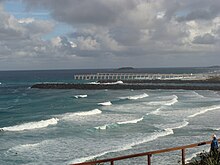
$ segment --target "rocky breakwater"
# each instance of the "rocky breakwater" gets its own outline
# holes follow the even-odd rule
[[[62,83],[48,83],[36,84],[31,87],[31,88],[46,89],[74,89],[89,90],[108,89],[112,89],[116,90],[123,89],[174,89],[193,90],[213,90],[220,91],[220,82],[218,83],[212,83],[208,82],[204,83],[199,82],[193,83],[192,82],[190,83],[184,82],[180,83],[162,82],[164,83],[158,82],[152,82],[150,83],[123,83],[117,84],[112,83],[107,83],[87,84],[82,84],[66,83],[60,84]]]

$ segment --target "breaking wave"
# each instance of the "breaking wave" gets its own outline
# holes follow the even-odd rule
[[[19,131],[30,130],[44,128],[49,126],[50,125],[56,125],[58,123],[59,119],[55,118],[50,118],[52,119],[37,121],[35,122],[31,122],[18,125],[6,127],[0,128],[0,130],[7,131]]]
[[[62,116],[61,119],[69,119],[79,116],[87,116],[100,114],[103,112],[101,110],[97,109],[92,109],[94,110],[79,112],[70,113],[66,113],[62,115],[60,116]]]
[[[98,105],[107,106],[113,105],[112,104],[109,100],[108,102],[98,103]]]
[[[193,90],[193,95],[194,93],[197,97],[202,98],[206,98],[204,96],[194,91]]]
[[[220,128],[211,128],[212,131],[219,131],[220,129]]]
[[[106,83],[94,82],[87,83],[90,84],[99,85],[100,84],[105,85],[109,85],[114,84],[112,85],[117,84],[123,84],[123,81],[118,81],[114,82],[108,82]]]
[[[76,95],[73,97],[78,98],[86,98],[88,96],[86,95]]]
[[[206,112],[218,109],[220,109],[220,105],[216,105],[218,106],[213,106],[201,108],[202,109],[198,112],[187,117],[192,118],[199,115],[206,113]]]
[[[117,82],[105,83],[101,83],[104,84],[108,84],[106,85],[111,84],[123,84],[123,81],[115,81]]]
[[[135,124],[143,120],[144,118],[145,117],[141,117],[141,118],[133,120],[121,122],[117,122],[117,124],[121,125],[122,124]]]
[[[117,124],[111,123],[113,124],[108,124],[101,126],[94,127],[95,129],[100,130],[105,130],[110,128],[114,128],[118,126]]]
[[[149,102],[148,105],[165,105],[170,106],[178,102],[178,96],[174,95],[173,94],[173,98],[171,100],[161,101],[157,101]]]
[[[140,95],[131,96],[123,97],[119,97],[120,99],[124,99],[135,100],[144,98],[150,96],[148,94],[144,93]]]
[[[118,126],[118,125],[129,124],[135,124],[143,120],[145,118],[143,117],[141,118],[132,120],[120,122],[108,124],[101,126],[93,127],[96,129],[101,130],[105,130],[110,128],[114,128]]]

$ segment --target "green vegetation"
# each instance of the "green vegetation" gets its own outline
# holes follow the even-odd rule
[[[204,153],[201,153],[197,156],[199,156],[199,160],[195,160],[192,162],[188,164],[190,165],[220,165],[220,154],[219,152],[215,153],[214,152],[211,156],[210,153],[202,152]]]

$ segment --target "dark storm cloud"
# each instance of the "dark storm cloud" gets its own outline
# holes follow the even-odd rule
[[[121,1],[115,0],[106,1],[98,0],[64,0],[66,1],[58,0],[37,0],[39,1],[31,0],[26,0],[29,9],[33,8],[37,6],[42,7],[44,7],[51,10],[51,14],[52,14],[54,18],[60,21],[75,25],[78,24],[89,24],[104,25],[108,25],[116,21],[117,17],[122,13],[127,10],[130,10],[135,7],[136,2],[134,1],[120,0]]]

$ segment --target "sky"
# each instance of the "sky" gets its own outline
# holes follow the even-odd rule
[[[220,0],[0,0],[0,70],[33,70],[56,69],[86,69],[130,67],[140,68],[165,67],[197,67],[219,65],[220,61]]]

